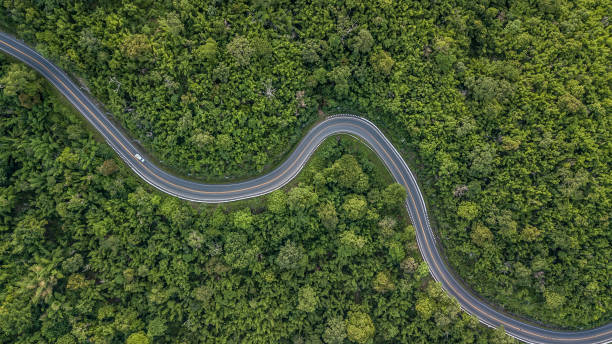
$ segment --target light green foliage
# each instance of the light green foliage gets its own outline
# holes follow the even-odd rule
[[[127,338],[126,343],[127,344],[149,344],[150,342],[149,338],[142,332],[137,332],[132,334]]]
[[[521,239],[528,242],[533,242],[538,240],[538,239],[541,235],[542,234],[540,230],[533,226],[529,225],[527,225],[521,232]]]
[[[191,208],[179,200],[175,198],[167,198],[160,204],[160,211],[164,216],[174,226],[180,228],[186,228],[191,221]]]
[[[397,221],[392,217],[388,216],[384,218],[378,223],[378,224],[381,230],[381,234],[386,237],[390,237],[391,236],[395,233],[394,230],[397,224]]]
[[[287,197],[286,193],[281,190],[278,190],[271,193],[267,196],[268,202],[268,210],[275,214],[283,214],[286,208]]]
[[[378,292],[382,293],[394,290],[395,286],[388,273],[386,272],[379,272],[373,281],[373,288]]]
[[[352,256],[361,253],[367,242],[365,238],[356,234],[352,231],[345,231],[340,234],[340,242],[339,255],[346,257]]]
[[[356,192],[363,192],[369,188],[368,177],[363,171],[361,167],[357,162],[354,156],[346,154],[334,163],[331,168],[326,169],[324,173],[326,174],[328,179],[337,183],[340,187],[352,190]]]
[[[484,177],[491,173],[494,167],[495,149],[493,146],[485,144],[477,147],[470,153],[471,163],[470,172],[474,175],[478,177]]]
[[[211,227],[215,228],[213,229],[218,229],[225,225],[227,220],[227,215],[224,211],[222,207],[217,207],[212,213],[210,221]]]
[[[252,225],[253,219],[250,209],[244,209],[242,210],[234,213],[233,223],[238,229],[245,230],[250,229]]]
[[[416,271],[419,266],[415,259],[412,257],[407,257],[401,262],[400,266],[402,270],[406,273],[412,273]]]
[[[435,52],[434,58],[441,72],[446,73],[450,71],[456,61],[456,57],[453,52],[454,48],[454,42],[452,38],[446,37],[437,37],[434,41],[433,49]]]
[[[405,252],[402,244],[398,242],[394,241],[390,243],[389,244],[389,255],[393,263],[398,263],[402,261],[405,257]]]
[[[386,51],[380,51],[372,55],[371,59],[371,63],[374,70],[382,75],[386,76],[390,74],[395,62],[391,57]]]
[[[375,332],[375,328],[373,323],[369,315],[365,313],[358,311],[351,311],[348,313],[348,317],[346,321],[346,326],[348,339],[354,342],[362,344],[366,343],[374,336]]]
[[[415,226],[409,225],[404,228],[404,232],[408,239],[411,240],[415,240],[416,238],[416,231],[414,227]]]
[[[212,295],[212,290],[208,287],[204,286],[200,286],[200,287],[195,288],[192,293],[192,296],[197,300],[201,302],[206,303],[211,299]]]
[[[4,95],[9,96],[15,96],[24,93],[32,96],[40,91],[41,86],[35,71],[29,67],[21,64],[11,64],[6,72],[0,78],[0,84],[3,90]]]
[[[217,55],[218,51],[218,44],[214,39],[209,37],[206,41],[206,43],[200,46],[196,50],[196,56],[203,61],[209,62],[214,61]]]
[[[45,228],[48,222],[44,219],[38,219],[33,216],[26,216],[16,224],[11,242],[12,251],[15,253],[27,252],[38,245],[43,239],[46,231]]]
[[[202,234],[197,231],[193,231],[189,233],[187,240],[188,245],[196,249],[200,249],[201,248],[204,241],[204,238]]]
[[[486,5],[476,2],[361,1],[344,3],[297,1],[281,5],[268,1],[245,2],[147,1],[138,0],[91,5],[83,2],[5,1],[0,6],[0,22],[72,74],[164,165],[210,180],[257,175],[279,162],[319,116],[348,111],[368,117],[384,131],[413,169],[452,269],[483,297],[511,312],[562,327],[592,327],[610,320],[612,299],[606,257],[612,256],[609,243],[610,115],[608,2],[587,1],[497,2]],[[0,283],[0,343],[22,338],[31,342],[52,342],[70,330],[78,342],[116,342],[145,327],[122,332],[112,320],[98,322],[94,315],[102,300],[137,312],[145,323],[158,316],[166,319],[174,337],[158,341],[200,342],[225,341],[264,342],[289,342],[297,332],[305,342],[321,336],[329,314],[308,313],[308,322],[283,312],[297,305],[296,297],[284,291],[296,290],[293,274],[274,264],[281,247],[290,239],[310,257],[302,277],[322,274],[329,287],[307,281],[321,293],[336,289],[335,297],[321,300],[334,316],[346,317],[346,305],[359,301],[373,307],[369,313],[377,327],[376,342],[501,342],[470,320],[434,316],[427,323],[412,315],[420,284],[428,283],[426,265],[398,279],[400,265],[390,262],[390,242],[400,238],[408,256],[420,261],[416,245],[400,225],[383,235],[378,223],[387,216],[396,217],[402,209],[389,209],[382,194],[388,183],[375,173],[379,167],[341,144],[323,152],[317,178],[307,175],[298,187],[311,189],[306,208],[296,196],[280,214],[265,209],[263,200],[254,202],[252,213],[257,229],[247,234],[247,247],[261,247],[246,269],[230,269],[224,258],[226,235],[233,230],[233,214],[224,207],[177,206],[124,171],[124,166],[106,145],[97,144],[74,116],[50,96],[33,70],[0,56],[0,109],[0,236],[4,278]],[[346,153],[356,157],[369,185],[345,188],[324,172]],[[405,297],[389,300],[395,293],[365,292],[377,272],[388,270]],[[350,193],[368,197],[366,214],[357,221],[347,221],[342,205]],[[216,298],[205,312],[194,311],[190,289],[210,284]],[[365,246],[347,260],[340,233],[350,231],[364,239]],[[331,202],[338,215],[337,231],[327,230],[318,209]],[[85,264],[76,272],[63,277],[62,261],[81,253]],[[556,310],[547,306],[545,291],[553,291],[565,300]],[[485,235],[475,240],[472,235],[478,223],[490,230],[494,240]],[[475,204],[477,212],[462,215],[457,210],[465,201]],[[387,303],[402,316],[396,317],[371,306]],[[115,161],[120,170],[99,169],[107,160]],[[24,288],[34,281],[44,282],[45,288]],[[386,76],[383,66],[391,64],[384,52],[395,62]],[[38,277],[29,268],[45,265]],[[37,305],[30,303],[38,291]]]
[[[432,319],[440,327],[445,328],[458,319],[459,315],[461,314],[461,310],[457,301],[446,294],[439,283],[431,283],[427,286],[426,293],[420,295],[416,302],[415,309],[420,317],[423,319]]]
[[[397,183],[394,183],[389,185],[383,190],[382,195],[383,202],[386,207],[391,210],[396,210],[403,207],[404,203],[406,199],[406,192],[405,188],[401,185]]]
[[[417,300],[415,308],[419,315],[424,319],[429,319],[432,315],[434,311],[434,307],[435,307],[433,303],[430,299],[425,296]]]
[[[62,335],[64,336],[59,337],[56,343],[57,344],[75,344],[77,343],[73,335],[69,334]]]
[[[565,297],[555,292],[551,291],[546,291],[544,294],[546,302],[546,306],[551,309],[558,309],[562,306],[565,301]]]
[[[457,215],[469,221],[475,219],[478,214],[478,207],[474,202],[466,201],[467,202],[462,202],[459,206],[457,211]]]
[[[367,203],[364,197],[360,195],[350,195],[342,205],[342,209],[346,215],[350,220],[358,220],[364,216],[367,208]]]
[[[142,34],[129,34],[125,36],[120,44],[120,48],[123,54],[129,58],[133,59],[137,59],[141,61],[145,61],[148,59],[152,49],[149,39],[146,35]]]
[[[417,279],[421,280],[427,276],[429,275],[429,267],[426,262],[421,262],[418,266],[418,267],[415,274]]]
[[[327,326],[323,334],[323,341],[327,344],[341,344],[347,336],[346,325],[344,320],[340,317],[332,317],[327,322]]]
[[[288,270],[294,270],[303,267],[307,264],[308,257],[304,252],[303,248],[294,244],[293,242],[287,241],[284,246],[281,247],[276,259],[276,263],[280,268]]]
[[[321,221],[325,228],[330,229],[330,230],[335,228],[339,220],[336,211],[334,204],[329,202],[323,204],[318,208],[317,213]]]
[[[351,68],[348,66],[337,66],[332,69],[329,74],[329,78],[334,84],[334,92],[340,97],[346,97],[349,93],[349,79],[352,74]]]
[[[226,263],[232,267],[238,269],[242,269],[253,264],[259,252],[259,248],[248,244],[246,235],[232,232],[228,234],[225,244],[225,253],[224,258]]]
[[[446,337],[459,341],[469,333],[486,338],[492,331],[470,327],[458,319],[452,319],[453,333],[443,335],[434,322],[421,322],[414,315],[414,301],[421,289],[412,285],[418,274],[404,275],[398,264],[389,264],[392,255],[399,260],[401,247],[414,247],[414,237],[403,233],[381,233],[379,217],[365,216],[358,220],[359,227],[343,216],[342,204],[346,198],[367,196],[387,186],[366,173],[371,166],[362,149],[355,150],[355,140],[346,139],[326,141],[311,162],[321,170],[329,169],[343,156],[352,155],[358,164],[354,166],[372,181],[362,193],[326,182],[314,188],[315,175],[303,173],[300,186],[281,190],[254,203],[250,206],[195,206],[156,192],[145,186],[120,164],[112,175],[99,174],[98,167],[108,160],[118,161],[105,145],[85,136],[77,140],[72,139],[71,116],[54,113],[56,99],[45,95],[35,117],[11,98],[0,94],[0,104],[10,104],[15,111],[0,123],[0,129],[10,138],[7,149],[0,150],[0,167],[5,179],[0,181],[0,193],[8,202],[2,210],[0,237],[5,248],[0,259],[6,261],[0,296],[0,342],[19,343],[18,338],[70,341],[69,331],[75,342],[230,342],[239,336],[246,342],[285,342],[294,339],[312,343],[340,343],[348,337],[347,325],[351,324],[351,338],[386,341],[404,337],[411,341],[438,342]],[[406,228],[403,218],[392,212],[384,215],[389,227]],[[347,309],[359,308],[361,303],[371,305],[371,310],[351,317]],[[16,171],[3,169],[5,159],[18,162]],[[30,138],[47,137],[57,144],[45,146]],[[372,213],[380,205],[365,203],[365,213]],[[417,283],[430,283],[427,269]],[[415,265],[420,261],[419,252],[409,253]],[[380,333],[372,333],[374,323],[380,324]],[[418,323],[418,333],[409,329]],[[322,223],[336,229],[327,231]],[[379,292],[373,288],[376,277]],[[299,208],[289,200],[301,202]],[[354,285],[362,286],[357,294]],[[403,295],[396,299],[398,288]]]
[[[238,65],[243,66],[247,65],[255,51],[250,42],[248,38],[241,36],[236,36],[227,46],[227,50],[229,54],[233,56]]]
[[[313,288],[309,286],[305,286],[300,289],[298,293],[298,304],[297,309],[306,312],[310,313],[315,311],[319,302],[319,299],[316,292]]]
[[[483,246],[491,243],[493,239],[493,235],[489,229],[483,225],[479,223],[477,224],[476,224],[472,230],[471,237],[473,242],[479,246]]]
[[[287,201],[291,210],[299,212],[303,212],[315,206],[318,202],[318,195],[313,191],[311,187],[303,186],[299,186],[291,189],[288,194]]]
[[[62,150],[61,154],[57,157],[57,161],[67,167],[72,168],[76,168],[78,165],[79,161],[79,157],[76,153],[72,152],[70,148],[68,147],[67,147]]]

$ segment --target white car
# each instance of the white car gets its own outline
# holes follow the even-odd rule
[[[143,163],[145,162],[145,160],[140,154],[136,154],[134,155],[136,159],[137,159]]]

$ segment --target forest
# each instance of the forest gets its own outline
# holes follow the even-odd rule
[[[415,171],[448,262],[469,287],[484,298],[517,315],[562,328],[577,329],[598,326],[612,319],[611,237],[612,153],[609,2],[583,0],[503,1],[285,1],[267,0],[222,2],[168,1],[4,1],[0,4],[0,26],[23,39],[74,76],[164,166],[209,182],[257,175],[275,166],[313,123],[330,113],[351,112],[368,118],[384,129]],[[228,342],[253,341],[334,342],[325,332],[374,329],[345,337],[354,342],[484,342],[499,332],[486,330],[455,308],[428,277],[419,275],[420,261],[405,213],[384,203],[385,177],[374,158],[361,156],[344,140],[324,146],[294,186],[261,200],[218,207],[189,205],[150,191],[78,120],[32,71],[3,57],[0,81],[2,91],[0,169],[1,246],[0,305],[1,342],[16,342],[17,334],[32,333],[31,342],[87,339],[104,342],[181,340],[191,342],[219,336]],[[338,166],[348,166],[368,177],[367,190],[334,185]],[[297,256],[293,269],[282,269],[277,258],[282,251]],[[369,248],[348,254],[346,242]],[[257,329],[242,328],[246,314]],[[295,202],[312,206],[292,210]],[[393,221],[392,235],[382,234]],[[272,247],[263,241],[278,237]]]
[[[0,342],[5,343],[239,343],[359,343],[384,342],[511,343],[502,329],[489,330],[462,311],[456,301],[448,297],[431,277],[416,245],[414,230],[402,209],[404,194],[398,196],[389,174],[366,147],[352,138],[334,137],[325,142],[292,185],[261,198],[224,205],[200,205],[187,203],[150,189],[131,172],[105,143],[96,141],[79,116],[52,93],[34,73],[0,55],[0,70],[5,74],[18,69],[24,73],[21,86],[32,91],[31,107],[23,107],[17,95],[0,95],[1,172],[0,187],[0,255],[3,269],[0,275]]]

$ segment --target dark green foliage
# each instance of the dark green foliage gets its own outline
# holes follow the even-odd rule
[[[65,260],[62,264],[62,268],[64,272],[68,274],[76,272],[83,266],[83,259],[81,255],[77,253],[73,256]]]
[[[610,169],[610,2],[601,1],[376,1],[312,2],[236,1],[211,4],[193,1],[145,1],[117,2],[7,1],[0,6],[0,21],[66,69],[73,72],[137,139],[166,165],[207,178],[254,175],[278,162],[320,113],[352,112],[366,116],[382,127],[414,168],[437,231],[453,268],[479,294],[513,312],[560,326],[582,328],[604,323],[612,317],[612,290],[609,277],[611,192]],[[308,252],[308,242],[323,235],[337,235],[338,247],[326,248],[346,264],[374,242],[362,232],[376,228],[385,239],[386,265],[384,271],[401,258],[401,250],[387,241],[404,234],[399,226],[379,225],[386,216],[394,216],[400,197],[390,199],[363,160],[359,169],[339,151],[326,152],[329,161],[290,192],[268,197],[268,214],[294,219],[267,226],[254,208],[251,226],[223,208],[201,216],[176,202],[136,187],[115,169],[112,151],[90,143],[84,129],[71,123],[63,141],[41,134],[45,124],[58,127],[65,112],[42,100],[42,84],[28,68],[18,64],[4,64],[0,82],[9,105],[2,109],[2,124],[8,126],[0,143],[0,152],[17,152],[0,158],[0,234],[10,230],[3,253],[32,256],[67,231],[78,241],[91,233],[105,252],[100,261],[116,251],[121,239],[142,250],[165,241],[167,234],[149,241],[137,236],[159,227],[163,233],[180,230],[186,250],[210,250],[215,253],[202,269],[225,275],[231,267],[225,259],[228,231],[246,235],[245,252],[229,260],[245,273],[257,273],[263,264],[274,264],[280,248],[289,241]],[[84,259],[83,267],[67,277],[57,277],[56,272],[66,273],[60,260],[44,273],[59,280],[71,277],[75,288],[92,280],[86,253],[93,245],[73,246],[70,240],[56,254],[68,259],[78,252]],[[35,325],[26,294],[10,298],[17,308],[0,326],[24,329]],[[275,253],[260,257],[266,246],[249,238],[264,227]],[[46,185],[49,204],[34,206],[25,198]],[[401,326],[380,327],[384,341],[393,343]],[[350,211],[363,196],[368,209],[361,217]],[[134,291],[143,289],[138,280],[149,273],[134,267]],[[101,191],[90,190],[91,176],[110,175],[100,180]],[[91,191],[95,200],[126,199],[94,207],[88,198]],[[405,248],[404,268],[412,271],[411,250]],[[16,120],[13,114],[31,108],[27,121]],[[154,296],[176,302],[177,292]],[[425,277],[427,270],[420,265],[411,274]],[[161,258],[152,257],[147,266],[160,267]],[[295,232],[305,233],[305,243],[293,237]],[[27,140],[18,146],[7,136]],[[168,258],[163,268],[173,271]],[[309,226],[315,219],[323,228]],[[353,169],[336,169],[337,164]]]
[[[331,140],[323,144],[298,178],[298,185],[266,195],[267,205],[259,200],[224,207],[191,205],[145,187],[117,158],[112,158],[119,170],[109,176],[98,168],[113,155],[107,146],[84,134],[77,140],[71,138],[78,118],[43,90],[41,103],[29,110],[21,106],[16,96],[0,96],[0,108],[7,114],[0,124],[2,161],[10,161],[0,193],[5,200],[0,233],[0,259],[4,264],[0,280],[0,343],[111,343],[124,344],[222,342],[288,343],[292,341],[314,343],[343,343],[347,338],[362,344],[372,339],[378,342],[458,342],[475,337],[485,341],[495,333],[452,311],[453,303],[443,293],[431,298],[432,307],[442,314],[451,313],[443,328],[432,321],[422,321],[414,310],[415,301],[425,297],[424,287],[433,284],[426,273],[407,274],[397,265],[402,253],[414,261],[407,269],[421,261],[413,236],[403,235],[399,229],[407,226],[402,217],[388,214],[385,233],[379,229],[379,215],[386,211],[381,204],[369,202],[365,195],[387,188],[362,146],[358,151],[354,139]],[[317,181],[322,171],[348,159],[370,183],[360,191],[338,186],[335,181]],[[350,199],[358,199],[366,216],[344,216],[343,204]],[[0,69],[4,71],[10,65],[0,56]],[[306,206],[296,207],[290,200],[300,200]],[[551,307],[556,300],[551,293]]]
[[[384,204],[388,210],[393,211],[400,211],[404,206],[406,198],[406,191],[404,187],[399,184],[395,183],[386,187],[382,192],[381,196]]]

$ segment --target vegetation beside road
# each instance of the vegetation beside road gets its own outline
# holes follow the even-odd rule
[[[461,311],[430,277],[427,267],[421,260],[411,227],[402,208],[404,193],[396,184],[388,184],[376,162],[368,159],[368,150],[350,138],[332,138],[324,142],[293,185],[256,200],[220,205],[193,205],[152,190],[131,173],[106,144],[97,142],[75,114],[41,85],[39,77],[26,73],[20,85],[33,90],[31,107],[23,107],[18,96],[0,94],[0,111],[4,114],[0,126],[0,262],[0,343],[116,343],[215,342],[295,343],[390,342],[470,342],[481,343],[510,341],[502,331],[489,330]],[[0,55],[0,76],[21,67]]]
[[[385,127],[399,148],[415,153],[416,172],[452,267],[475,291],[508,310],[547,323],[573,328],[592,327],[612,319],[612,289],[610,285],[611,154],[610,29],[608,18],[612,5],[606,2],[574,1],[505,2],[497,1],[459,1],[453,2],[381,1],[305,2],[259,1],[203,6],[184,1],[166,2],[145,0],[121,4],[94,3],[4,2],[0,10],[0,19],[48,56],[86,80],[92,93],[155,155],[170,166],[206,178],[255,175],[289,149],[321,110],[332,113],[347,107]],[[19,106],[35,108],[38,91],[22,81],[32,72],[17,65],[6,65],[2,75],[3,93],[17,97]]]

